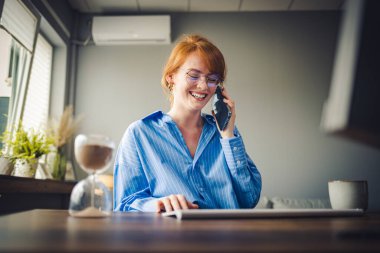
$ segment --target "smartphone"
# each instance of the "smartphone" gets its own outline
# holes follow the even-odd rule
[[[222,88],[218,85],[216,89],[216,91],[213,98],[213,108],[212,112],[215,117],[220,130],[223,131],[227,126],[231,116],[231,111],[228,105],[223,101],[224,97],[222,94]]]

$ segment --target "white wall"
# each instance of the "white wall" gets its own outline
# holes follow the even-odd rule
[[[217,45],[225,55],[228,71],[226,86],[236,102],[237,110],[237,125],[244,138],[246,149],[257,165],[263,176],[263,195],[302,198],[328,198],[327,182],[332,179],[365,179],[369,181],[370,209],[380,209],[380,202],[374,195],[380,191],[380,186],[377,182],[380,178],[380,151],[353,141],[325,135],[319,128],[323,103],[328,93],[340,16],[338,12],[279,12],[263,13],[176,14],[172,16],[172,35],[175,40],[182,33],[200,33],[205,35]],[[160,86],[161,71],[173,45],[159,46],[125,46],[103,47],[87,46],[79,50],[76,105],[77,112],[85,116],[80,132],[89,133],[101,133],[111,136],[118,144],[128,124],[156,110],[167,111],[168,105]]]

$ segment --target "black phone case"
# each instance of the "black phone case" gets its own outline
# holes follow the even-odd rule
[[[220,130],[224,130],[227,126],[230,118],[231,117],[231,113],[230,109],[227,104],[223,101],[224,98],[222,94],[222,90],[221,90],[220,86],[217,86],[216,92],[215,92],[213,100],[213,112],[217,122],[220,129]]]

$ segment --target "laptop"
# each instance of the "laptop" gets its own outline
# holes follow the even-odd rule
[[[315,217],[339,217],[356,216],[360,216],[364,215],[364,211],[361,209],[344,209],[340,210],[326,209],[191,209],[187,210],[179,210],[168,212],[161,213],[163,217],[174,217],[179,220],[186,219],[212,219],[251,218],[282,218]]]

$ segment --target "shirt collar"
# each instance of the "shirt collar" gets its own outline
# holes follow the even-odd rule
[[[202,113],[201,115],[204,120],[205,118],[205,122],[206,122],[211,125],[215,125],[215,120],[213,116],[208,114]],[[161,115],[162,118],[161,119],[163,123],[175,123],[171,117],[167,114],[162,112],[163,111],[159,111]]]
[[[215,120],[213,116],[208,114],[202,113],[202,117],[206,120],[204,121],[211,125],[215,125]]]
[[[171,117],[167,114],[162,112],[163,111],[160,111],[162,115],[162,118],[161,119],[163,123],[173,123],[171,124],[175,123]]]

